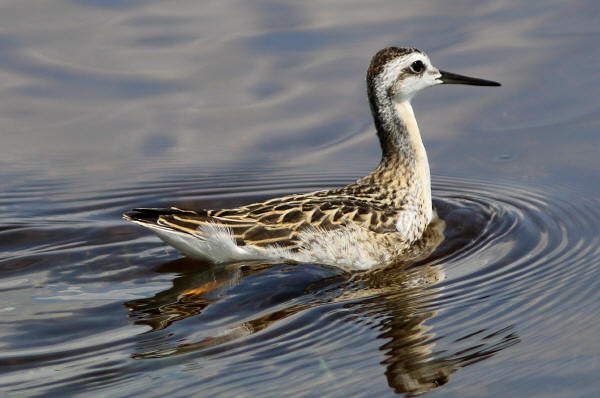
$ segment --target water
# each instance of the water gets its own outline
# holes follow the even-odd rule
[[[593,1],[548,2],[542,7],[505,1],[413,4],[384,1],[351,4],[336,2],[133,2],[79,0],[54,2],[4,1],[0,8],[0,283],[2,293],[0,337],[0,395],[23,396],[363,396],[425,393],[429,396],[596,396],[600,390],[597,315],[600,309],[598,224],[600,220],[598,167],[598,5]],[[247,264],[214,265],[185,259],[142,228],[121,221],[121,213],[137,206],[230,207],[284,194],[343,186],[376,166],[379,154],[364,91],[364,73],[372,53],[390,44],[411,44],[428,51],[434,64],[446,70],[501,81],[503,88],[435,87],[422,93],[413,101],[432,167],[434,206],[445,224],[430,228],[421,255],[399,266],[363,274],[310,264]]]

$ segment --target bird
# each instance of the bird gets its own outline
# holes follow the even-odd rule
[[[380,163],[372,172],[348,185],[334,189],[289,195],[234,208],[189,210],[176,208],[137,208],[123,214],[124,219],[149,228],[165,242],[179,250],[185,256],[217,263],[260,261],[271,263],[286,262],[326,264],[352,271],[368,270],[379,265],[391,264],[405,253],[420,239],[435,215],[432,204],[430,169],[427,156],[411,103],[412,97],[424,88],[444,84],[459,84],[481,86],[501,86],[498,82],[465,76],[444,71],[434,67],[426,53],[414,47],[387,47],[377,52],[372,58],[366,74],[367,94],[376,132],[382,151]]]

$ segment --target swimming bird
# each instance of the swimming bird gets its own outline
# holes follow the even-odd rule
[[[125,219],[149,228],[163,240],[187,256],[219,263],[235,261],[256,260],[271,262],[304,262],[328,264],[351,270],[364,270],[380,264],[389,264],[404,253],[421,237],[434,216],[432,205],[430,175],[428,159],[410,101],[416,93],[427,87],[443,84],[460,84],[484,86],[501,86],[497,82],[454,74],[437,69],[424,52],[416,48],[388,47],[377,52],[373,57],[367,71],[367,94],[382,152],[381,161],[375,170],[351,184],[340,188],[286,196],[230,209],[197,210],[138,208],[124,214]]]

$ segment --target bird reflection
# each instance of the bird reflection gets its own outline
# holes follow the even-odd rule
[[[483,331],[467,334],[471,344],[465,349],[463,339],[459,353],[448,354],[449,349],[435,351],[438,338],[427,324],[441,310],[427,307],[441,290],[434,286],[445,278],[442,266],[436,264],[436,260],[455,248],[442,247],[444,224],[438,217],[429,227],[423,237],[401,262],[385,268],[362,272],[349,273],[332,267],[303,266],[263,264],[233,264],[218,266],[187,259],[181,259],[164,264],[156,271],[181,273],[173,282],[173,287],[150,298],[125,302],[135,323],[149,326],[152,332],[167,328],[175,322],[202,316],[209,320],[220,319],[215,327],[202,330],[202,337],[192,337],[169,344],[153,341],[140,345],[133,357],[139,359],[163,357],[192,352],[201,352],[206,355],[230,349],[238,344],[240,339],[269,328],[273,324],[308,309],[331,303],[341,303],[354,314],[376,320],[381,333],[377,337],[385,342],[380,347],[387,357],[382,363],[388,383],[395,392],[416,395],[430,391],[448,382],[452,374],[460,368],[491,356],[519,341],[511,327],[485,335]],[[208,311],[226,300],[237,300],[244,303],[255,300],[253,311],[249,316],[241,316],[239,321],[227,322],[228,327],[223,327],[223,318],[235,318],[236,314],[224,314],[220,311]],[[277,292],[269,290],[276,288],[264,279],[274,267],[280,267],[280,272],[299,272],[298,267],[307,273],[294,278],[298,285],[280,287]],[[239,284],[243,284],[233,297],[229,292]],[[192,328],[203,328],[196,324]]]

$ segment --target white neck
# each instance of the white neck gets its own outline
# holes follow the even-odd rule
[[[420,134],[409,97],[392,96],[378,80],[368,80],[368,94],[375,125],[382,150],[382,159],[380,164],[374,172],[383,183],[396,185],[396,189],[392,189],[394,197],[394,204],[405,209],[408,218],[412,220],[408,225],[415,225],[416,235],[420,235],[431,220],[433,215],[431,197],[430,173],[427,155]]]
[[[394,106],[397,116],[404,125],[406,129],[406,134],[402,137],[413,156],[415,174],[410,189],[419,203],[417,205],[422,207],[427,224],[431,220],[432,216],[431,194],[430,171],[428,159],[426,151],[422,141],[418,125],[411,105],[409,100],[404,100],[400,102],[394,102]],[[403,145],[399,145],[399,149],[403,149]]]

